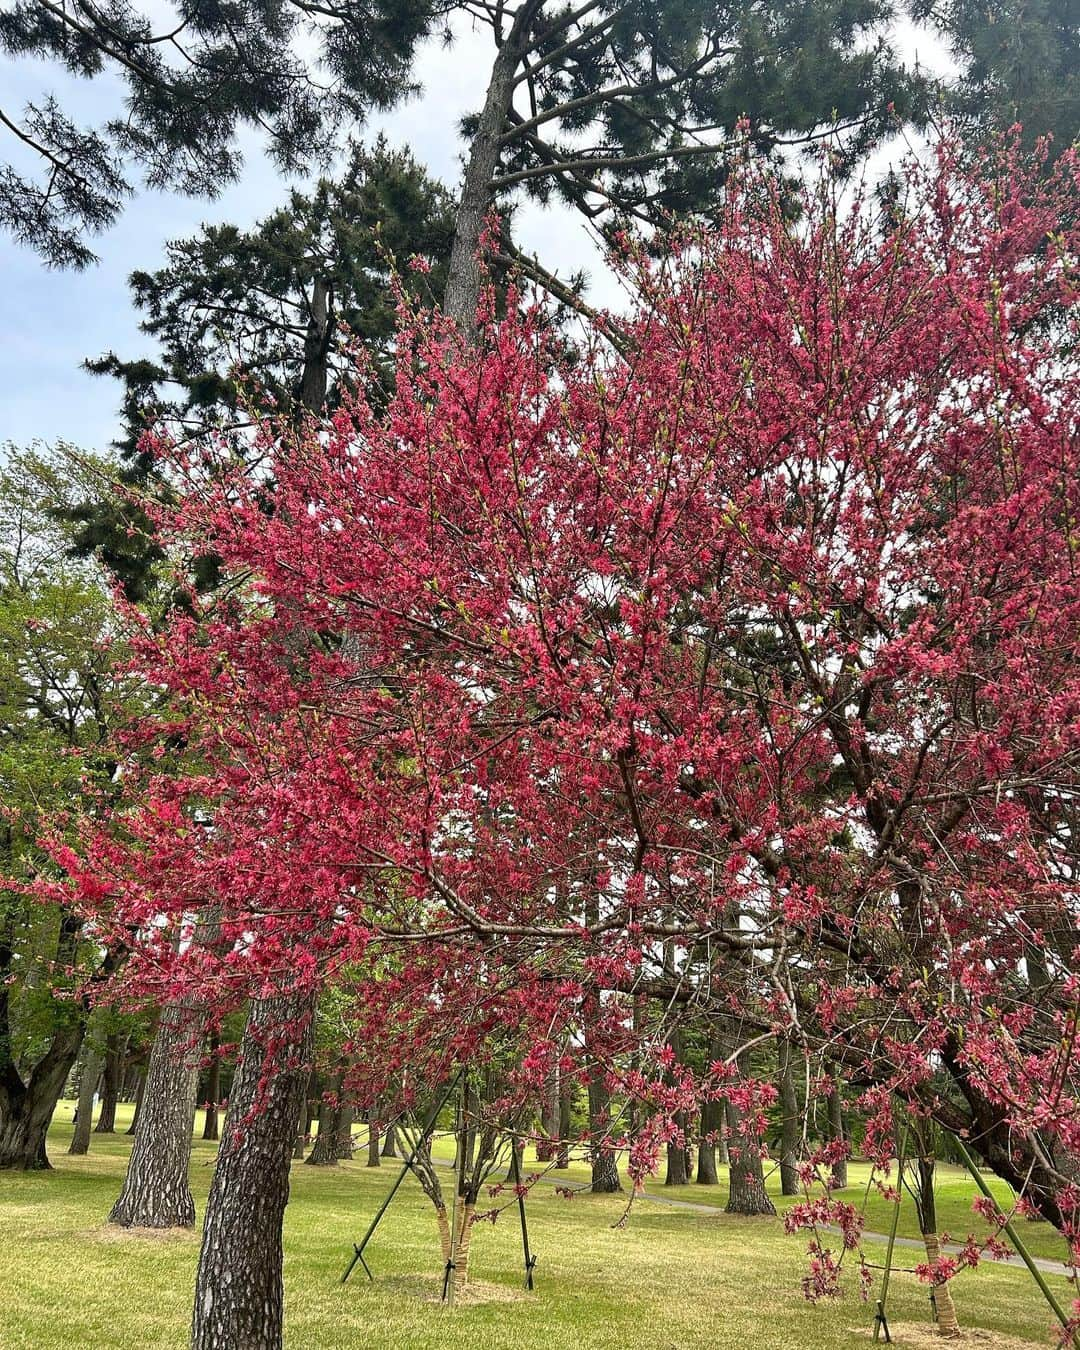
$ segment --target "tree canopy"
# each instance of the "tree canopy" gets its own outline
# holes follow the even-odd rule
[[[593,216],[612,209],[655,219],[657,212],[706,206],[715,198],[716,174],[707,170],[740,118],[748,119],[756,146],[766,150],[837,119],[857,129],[856,144],[872,141],[893,114],[911,114],[913,88],[882,36],[895,10],[887,0],[823,0],[766,4],[758,0],[666,0],[661,4],[595,0],[579,5],[530,0],[511,6],[462,0],[332,0],[316,6],[294,0],[270,8],[246,1],[185,0],[160,18],[125,0],[57,6],[48,0],[19,0],[0,15],[0,44],[11,57],[44,57],[78,78],[114,74],[125,90],[123,111],[100,127],[79,127],[52,95],[1,122],[17,144],[0,180],[0,222],[54,265],[84,266],[94,259],[86,236],[114,222],[138,169],[150,186],[212,196],[240,172],[239,130],[259,131],[274,161],[286,172],[309,172],[323,164],[343,131],[353,131],[373,109],[389,107],[412,90],[415,44],[438,28],[452,42],[456,25],[475,22],[490,30],[495,48],[490,74],[477,80],[478,113],[466,128],[470,148],[459,229],[464,240],[458,269],[467,268],[491,196],[521,187],[544,196],[557,192]]]
[[[466,349],[446,316],[416,317],[398,332],[399,378],[389,402],[352,393],[321,427],[266,421],[262,470],[178,452],[187,488],[168,518],[173,549],[212,546],[232,584],[202,607],[136,639],[145,678],[170,691],[169,718],[140,724],[147,745],[184,734],[187,776],[131,770],[122,813],[87,816],[80,846],[57,848],[68,878],[52,893],[108,931],[143,934],[125,978],[162,999],[197,985],[202,997],[294,1001],[338,970],[354,974],[359,1025],[396,1027],[387,1062],[433,1083],[497,1029],[520,1038],[522,1092],[561,1054],[652,1107],[629,1146],[636,1175],[648,1171],[678,1112],[723,1094],[757,1133],[772,1095],[739,1052],[782,1030],[862,1087],[870,1157],[891,1149],[894,1096],[957,1133],[1067,1234],[1078,1197],[1054,1150],[1077,1151],[1072,950],[1075,919],[1073,806],[1080,727],[1075,640],[1080,600],[1072,557],[1077,485],[1075,347],[1048,343],[1036,318],[1070,332],[1075,320],[1075,158],[1067,154],[1046,181],[1008,145],[974,173],[943,150],[934,169],[908,168],[904,209],[838,211],[827,174],[793,226],[777,178],[750,169],[732,185],[721,227],[680,239],[659,263],[629,255],[636,310],[571,355],[537,309],[513,304]],[[679,1025],[722,1031],[731,1051],[693,1071],[670,1048]],[[209,905],[220,915],[224,955],[182,938]],[[262,473],[274,477],[275,511],[266,511]]]
[[[1051,132],[1059,152],[1072,144],[1080,132],[1080,6],[1073,0],[931,0],[916,0],[911,9],[916,17],[930,21],[949,44],[959,72],[951,92],[952,110],[963,117],[978,139],[1020,122],[1030,140]]]

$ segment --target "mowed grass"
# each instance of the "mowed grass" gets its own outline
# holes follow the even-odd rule
[[[359,1267],[346,1286],[339,1281],[347,1260],[396,1174],[396,1162],[368,1170],[360,1159],[329,1170],[295,1165],[285,1233],[286,1338],[291,1350],[424,1349],[467,1344],[480,1350],[583,1350],[587,1347],[662,1350],[744,1346],[830,1350],[867,1345],[873,1306],[859,1302],[852,1277],[846,1298],[814,1307],[804,1301],[799,1284],[806,1270],[805,1239],[785,1236],[780,1219],[746,1220],[638,1200],[625,1227],[617,1227],[626,1197],[558,1196],[550,1185],[536,1186],[528,1202],[530,1237],[538,1257],[536,1293],[524,1293],[520,1231],[514,1206],[474,1234],[472,1272],[476,1287],[464,1303],[449,1310],[439,1304],[440,1262],[432,1209],[411,1178],[403,1185],[367,1253],[377,1279],[370,1284]],[[185,1346],[199,1239],[196,1234],[162,1236],[117,1232],[103,1222],[118,1190],[131,1140],[123,1135],[93,1137],[89,1156],[70,1159],[71,1105],[64,1103],[51,1135],[52,1173],[0,1175],[0,1344],[1,1350]],[[1053,1318],[1026,1271],[987,1265],[953,1283],[961,1318],[967,1325],[1047,1344]],[[927,1291],[911,1275],[897,1275],[890,1294],[890,1317],[894,1322],[928,1324]],[[212,1174],[213,1146],[196,1140],[191,1171],[200,1218]],[[951,1172],[942,1193],[948,1208],[964,1215],[953,1231],[971,1228],[969,1185]],[[666,1194],[723,1208],[725,1187],[688,1186]],[[1029,1223],[1024,1231],[1048,1256],[1052,1235]],[[582,1183],[586,1168],[577,1163],[559,1182]],[[899,1250],[897,1264],[912,1265],[915,1251]],[[884,1247],[870,1243],[869,1258],[881,1262]],[[1062,1299],[1070,1297],[1066,1280],[1053,1280]],[[854,1184],[848,1195],[862,1203]]]

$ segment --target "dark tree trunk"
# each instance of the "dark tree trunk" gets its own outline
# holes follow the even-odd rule
[[[397,1151],[397,1136],[396,1125],[392,1120],[386,1125],[381,1152],[381,1156],[385,1158],[395,1158],[398,1156]]]
[[[331,1090],[335,1098],[334,1105],[324,1100],[319,1104],[319,1129],[313,1146],[305,1161],[305,1165],[318,1166],[337,1166],[338,1158],[336,1147],[341,1109],[340,1098],[341,1080],[338,1076],[332,1085]]]
[[[718,1185],[718,1177],[716,1157],[716,1140],[722,1127],[722,1104],[716,1101],[704,1101],[701,1110],[701,1137],[699,1145],[696,1182],[703,1185]]]
[[[524,1160],[525,1144],[523,1140],[515,1138],[511,1140],[511,1146],[508,1164],[504,1182],[512,1185],[518,1177],[524,1177]],[[515,1169],[515,1153],[517,1161],[517,1166]]]
[[[192,1350],[280,1350],[283,1322],[282,1225],[289,1192],[290,1161],[308,1077],[312,1047],[315,997],[308,992],[252,1001],[229,1101],[223,1135],[207,1206],[197,1277],[192,1328]]]
[[[476,1152],[477,1132],[474,1125],[470,1124],[466,1129],[463,1136],[464,1144],[464,1153],[466,1170],[471,1173],[473,1169]]]
[[[55,1034],[45,1054],[35,1065],[26,1084],[12,1064],[0,1064],[0,1169],[38,1170],[51,1168],[46,1151],[47,1131],[65,1084],[77,1057],[83,1036],[85,1022],[81,1018]],[[0,1061],[4,1052],[0,1046]]]
[[[618,1172],[617,1156],[613,1150],[601,1149],[593,1155],[591,1169],[591,1189],[593,1193],[616,1193],[621,1191],[622,1187]]]
[[[219,1051],[219,1038],[216,1033],[212,1033],[209,1040],[209,1048],[210,1060],[208,1068],[205,1117],[202,1138],[208,1141],[217,1141],[219,1137],[219,1103],[221,1095],[221,1067]]]
[[[331,287],[324,277],[316,275],[313,281],[310,310],[304,345],[304,358],[299,387],[299,401],[302,408],[317,414],[322,410],[328,388],[328,363],[329,351],[334,335]]]
[[[462,1124],[457,1131],[454,1166],[455,1173],[460,1177],[472,1174],[476,1142],[474,1090],[467,1076],[463,1082],[462,1097]]]
[[[342,1160],[350,1160],[353,1155],[352,1129],[354,1120],[354,1110],[352,1104],[342,1103],[339,1108],[336,1124],[335,1139],[335,1157]]]
[[[370,1168],[381,1166],[380,1149],[380,1135],[381,1123],[379,1117],[379,1105],[373,1105],[368,1112],[368,1153],[366,1166]]]
[[[669,1141],[666,1150],[666,1167],[664,1185],[669,1186],[680,1186],[689,1184],[689,1178],[687,1170],[687,1149],[674,1141]]]
[[[845,1139],[842,1098],[839,1089],[835,1088],[828,1095],[827,1104],[830,1141],[841,1141]],[[841,1159],[832,1168],[832,1183],[835,1188],[842,1189],[848,1186],[848,1169],[846,1159]]]
[[[83,1064],[73,1134],[68,1153],[79,1156],[87,1154],[91,1137],[93,1101],[100,1077],[103,1058],[96,1045],[88,1040],[84,1042]]]
[[[666,1168],[664,1185],[687,1185],[693,1172],[686,1141],[687,1137],[687,1117],[684,1111],[676,1112],[673,1123],[678,1133],[675,1138],[668,1141],[666,1148]],[[681,1032],[677,1027],[672,1033],[669,1042],[669,1047],[674,1057],[675,1064],[683,1064],[683,1044]],[[669,948],[665,955],[665,972],[673,975],[675,970]],[[666,1081],[672,1081],[671,1075],[665,1075]]]
[[[293,1159],[303,1160],[306,1147],[310,1136],[315,1110],[315,1100],[318,1090],[318,1075],[313,1069],[308,1078],[301,1110],[297,1134],[293,1152]]]
[[[729,1191],[726,1211],[746,1216],[775,1215],[776,1211],[765,1189],[759,1139],[743,1132],[743,1114],[728,1100],[725,1104],[730,1136],[729,1159]]]
[[[115,1133],[115,1121],[123,1054],[122,1038],[118,1032],[108,1034],[106,1043],[105,1064],[102,1082],[100,1107],[97,1123],[94,1129],[95,1133]]]
[[[9,936],[0,931],[0,1168],[35,1169],[50,1167],[46,1151],[46,1134],[53,1114],[81,1048],[90,1011],[88,994],[74,1004],[57,1009],[61,1021],[47,1048],[25,1080],[13,1060],[9,1016],[9,976],[12,952]],[[59,965],[74,964],[82,928],[82,920],[68,913],[61,918],[55,957]],[[95,977],[105,979],[115,971],[121,958],[109,951]]]
[[[476,334],[476,314],[482,279],[481,263],[477,256],[484,227],[492,202],[491,182],[498,166],[501,137],[513,95],[515,74],[520,58],[520,19],[514,22],[495,59],[479,121],[471,142],[461,197],[455,221],[455,232],[442,308],[468,338]],[[521,7],[522,13],[530,7],[526,4]]]
[[[131,1123],[125,1133],[130,1136],[136,1135],[144,1095],[148,1068],[144,1068],[138,1075],[136,1084],[134,1108]]]
[[[785,1035],[778,1039],[778,1086],[782,1115],[782,1126],[780,1156],[781,1193],[785,1196],[793,1196],[799,1193],[797,1166],[799,1135],[799,1118],[798,1103],[791,1063],[791,1043]]]
[[[588,1093],[591,1163],[591,1190],[595,1193],[614,1193],[622,1190],[617,1167],[617,1156],[613,1150],[604,1146],[604,1139],[610,1127],[609,1115],[610,1095],[604,1082],[602,1069],[594,1069],[589,1078]]]
[[[175,1002],[165,1007],[151,1048],[139,1124],[121,1192],[109,1216],[109,1222],[123,1227],[170,1228],[194,1226],[196,1212],[188,1178],[198,1085],[203,1017],[196,1018],[190,1006]]]
[[[555,1170],[568,1170],[570,1163],[570,1140],[572,1097],[570,1081],[561,1081],[559,1095],[558,1139],[555,1160]]]
[[[675,1122],[681,1132],[681,1138],[670,1140],[667,1145],[667,1153],[665,1185],[688,1185],[690,1178],[689,1151],[685,1143],[686,1133],[686,1120],[685,1113],[680,1112],[676,1114]]]

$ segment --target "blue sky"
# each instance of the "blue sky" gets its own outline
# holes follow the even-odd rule
[[[140,191],[127,205],[117,225],[92,242],[101,262],[81,273],[48,271],[31,250],[18,247],[0,232],[0,444],[64,440],[87,450],[104,447],[116,432],[117,387],[111,380],[93,377],[80,368],[83,360],[112,348],[124,357],[151,353],[152,347],[137,330],[137,317],[129,301],[126,278],[134,268],[152,269],[161,263],[164,242],[192,234],[203,221],[253,222],[280,203],[286,189],[251,137],[242,180],[211,202]],[[394,144],[407,145],[430,172],[455,188],[460,174],[459,118],[480,103],[490,64],[490,36],[464,28],[451,49],[433,43],[421,53],[418,72],[424,94],[369,125],[366,136],[383,130]],[[51,90],[75,118],[96,123],[115,113],[121,96],[118,82],[108,77],[79,82],[42,63],[4,58],[0,60],[0,81],[7,105],[17,108]],[[564,275],[582,266],[592,269],[592,297],[600,303],[612,302],[589,235],[580,218],[565,211],[525,207],[515,227],[523,244],[538,251],[546,265]],[[908,28],[897,34],[904,55],[940,65],[941,53],[931,39]],[[0,153],[11,154],[6,137]]]

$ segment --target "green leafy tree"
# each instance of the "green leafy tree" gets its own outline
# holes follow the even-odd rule
[[[129,438],[163,416],[180,438],[202,435],[208,425],[247,427],[243,404],[253,382],[279,406],[321,410],[342,372],[343,332],[377,361],[386,359],[395,325],[394,275],[428,295],[441,291],[453,230],[453,205],[449,195],[406,152],[392,151],[380,140],[370,152],[355,148],[340,179],[321,179],[309,193],[293,191],[284,205],[246,231],[232,224],[206,226],[195,237],[169,243],[163,268],[131,274],[132,299],[143,316],[140,327],[158,344],[159,356],[151,361],[123,361],[113,353],[88,363],[92,371],[121,377],[125,386],[124,416]],[[423,258],[430,271],[422,284],[405,266],[414,255]]]
[[[116,769],[108,747],[109,726],[129,695],[113,672],[113,656],[103,645],[113,626],[111,599],[96,565],[70,557],[71,534],[51,509],[69,502],[78,488],[70,462],[61,457],[12,452],[0,471],[0,877],[17,885],[0,889],[0,1167],[46,1167],[45,1132],[83,1039],[94,983],[114,967],[120,954],[101,950],[76,916],[31,900],[18,887],[43,865],[36,843],[44,817],[52,819],[75,803],[90,779],[107,784]]]
[[[918,115],[920,83],[899,66],[885,36],[897,8],[886,0],[786,0],[767,4],[759,0],[587,0],[578,6],[561,0],[524,0],[512,10],[499,5],[487,11],[496,48],[482,108],[466,125],[470,139],[444,307],[466,332],[472,331],[481,276],[476,260],[487,214],[519,190],[544,200],[560,198],[596,222],[634,221],[649,227],[666,226],[672,212],[707,212],[716,206],[734,145],[767,154],[811,139],[837,124],[847,129],[847,151],[853,158],[871,145],[895,117]],[[539,281],[549,276],[543,259],[532,266]],[[746,137],[732,138],[740,121],[747,127]]]

